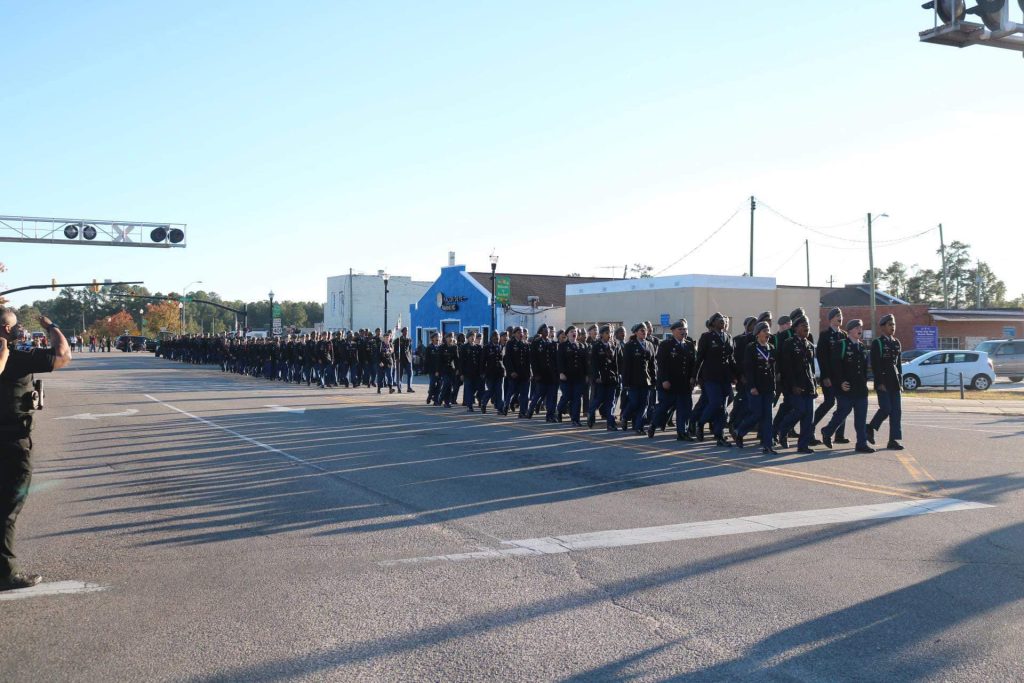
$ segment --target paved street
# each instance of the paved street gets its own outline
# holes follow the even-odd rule
[[[34,486],[19,524],[19,555],[25,568],[45,575],[42,587],[0,596],[0,670],[4,681],[575,680],[991,681],[1020,679],[1024,658],[1019,626],[1024,622],[1024,418],[1014,415],[965,414],[905,401],[905,451],[857,455],[849,448],[764,459],[759,449],[725,450],[706,444],[679,446],[670,433],[651,439],[425,406],[425,392],[379,397],[374,390],[321,390],[235,376],[138,354],[79,354],[69,368],[47,379],[47,407],[38,417]]]

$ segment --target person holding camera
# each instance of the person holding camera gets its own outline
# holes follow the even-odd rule
[[[50,341],[49,347],[23,351],[13,348],[23,331],[12,308],[0,309],[0,521],[3,525],[3,534],[0,540],[0,591],[30,587],[42,581],[40,575],[18,571],[15,561],[14,545],[16,520],[25,502],[31,479],[31,461],[33,412],[42,407],[41,382],[34,381],[34,374],[48,372],[64,367],[71,362],[71,350],[67,339],[48,317],[40,316],[39,323],[47,333]]]

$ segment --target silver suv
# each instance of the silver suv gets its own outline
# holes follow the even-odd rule
[[[1024,340],[991,340],[979,343],[974,350],[987,352],[993,363],[995,373],[1000,376],[1005,376],[1015,383],[1024,380]]]

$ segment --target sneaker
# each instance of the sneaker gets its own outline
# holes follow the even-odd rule
[[[893,440],[890,440],[887,445],[887,449],[892,450],[904,450],[904,446],[897,441]]]
[[[0,591],[14,590],[31,587],[37,585],[42,581],[42,577],[37,574],[19,572],[13,574],[9,577],[0,581]]]

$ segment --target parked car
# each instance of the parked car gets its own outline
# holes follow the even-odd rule
[[[121,335],[116,340],[114,347],[124,352],[144,350],[146,347],[147,340],[144,336],[131,335]]]
[[[992,361],[994,369],[997,375],[1006,376],[1013,382],[1024,380],[1024,340],[990,340],[981,343],[974,347],[976,351],[986,352]]]
[[[906,390],[912,391],[924,386],[947,386],[958,387],[962,375],[964,385],[980,391],[989,389],[995,381],[995,372],[989,355],[982,351],[969,351],[952,350],[948,351],[931,351],[903,364],[903,385]]]
[[[903,363],[907,363],[912,360],[924,354],[930,351],[926,349],[911,349],[902,351],[901,355],[901,359]]]

